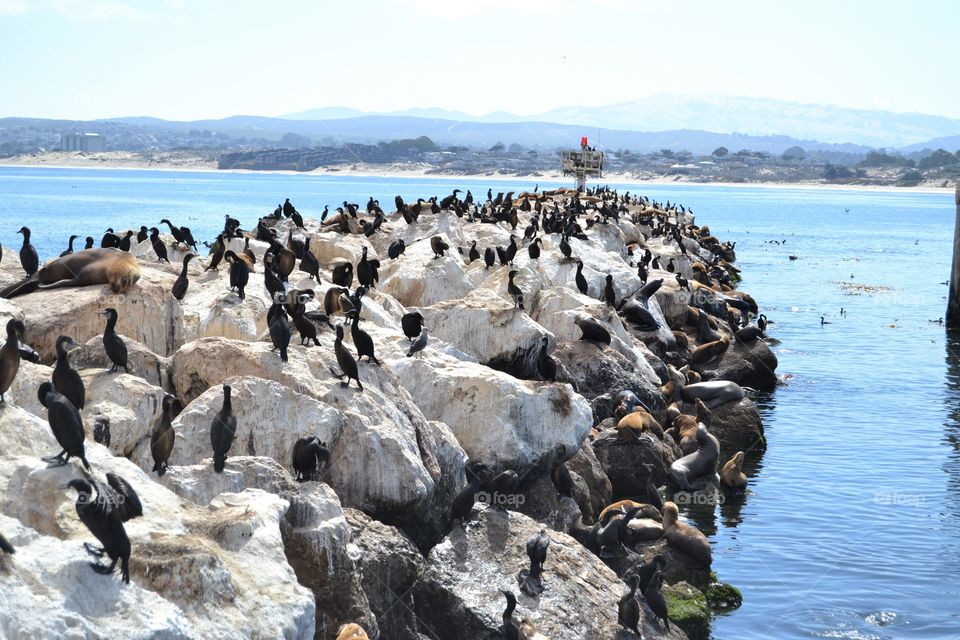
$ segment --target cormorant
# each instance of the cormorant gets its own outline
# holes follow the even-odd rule
[[[112,363],[112,367],[108,371],[112,373],[116,372],[119,367],[123,368],[125,372],[129,373],[127,348],[123,340],[115,331],[118,315],[116,310],[112,308],[108,308],[101,313],[107,318],[105,329],[103,336],[103,342],[106,354]]]
[[[228,452],[236,435],[237,421],[232,411],[231,396],[231,387],[227,384],[223,384],[223,403],[221,409],[214,418],[211,426],[210,435],[213,452],[214,472],[222,473]]]

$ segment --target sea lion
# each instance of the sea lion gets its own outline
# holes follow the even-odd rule
[[[698,425],[696,434],[697,450],[671,463],[669,478],[672,484],[683,490],[690,490],[692,481],[701,478],[706,478],[709,482],[716,477],[716,467],[719,457],[719,441],[702,425]]]
[[[651,431],[658,439],[663,440],[664,431],[662,427],[650,413],[644,410],[638,410],[630,413],[621,418],[617,425],[617,430],[619,437],[623,440],[636,440],[645,431]]]
[[[704,534],[694,527],[681,523],[678,518],[679,512],[676,504],[669,501],[664,504],[663,520],[664,534],[669,545],[676,548],[703,566],[709,566],[712,561],[712,554],[709,542]]]
[[[747,476],[741,471],[744,458],[744,451],[738,451],[724,464],[720,474],[721,482],[728,487],[738,489],[743,488],[747,483]]]
[[[582,333],[580,340],[585,340],[609,346],[611,342],[611,336],[608,330],[600,323],[591,317],[583,315],[574,318],[575,324],[581,329]]]
[[[756,339],[764,336],[763,331],[756,325],[750,324],[736,331],[735,336],[738,341],[746,343],[750,343],[756,340]]]
[[[655,506],[651,504],[633,501],[634,500],[624,499],[610,504],[603,509],[599,515],[601,521],[609,511],[615,511],[623,513],[632,508],[637,508],[636,517],[643,518],[647,518],[659,521],[662,517],[660,511]]]
[[[365,630],[359,625],[355,623],[349,623],[341,626],[338,630],[336,640],[368,640],[368,636]]]
[[[718,340],[701,345],[694,349],[690,360],[692,365],[707,365],[722,358],[729,347],[730,343],[730,337],[724,336]]]
[[[697,418],[693,416],[681,413],[675,402],[667,408],[667,416],[671,426],[670,430],[671,434],[680,447],[684,455],[688,455],[696,451],[699,446],[696,437],[697,430],[699,422]]]
[[[697,399],[701,399],[708,408],[714,409],[730,401],[738,401],[745,396],[744,390],[736,383],[729,381],[710,381],[686,385],[679,389],[679,394],[682,399],[688,402],[692,402]]]
[[[136,258],[130,254],[116,249],[89,249],[49,261],[33,275],[20,282],[10,286],[0,292],[0,298],[11,298],[38,290],[45,290],[63,287],[77,287],[108,284],[114,294],[126,292],[140,279],[140,271]]]

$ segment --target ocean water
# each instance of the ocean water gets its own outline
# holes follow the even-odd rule
[[[713,620],[714,638],[960,638],[960,338],[948,338],[942,326],[929,322],[945,315],[954,215],[953,194],[677,185],[620,188],[685,204],[721,239],[735,241],[744,289],[752,294],[773,323],[769,330],[787,384],[760,398],[768,448],[747,452],[748,496],[716,507],[698,507],[687,514],[712,540],[715,572],[743,590],[743,607]],[[364,205],[372,195],[389,211],[398,192],[407,200],[469,188],[480,198],[490,186],[496,191],[532,189],[534,181],[483,181],[113,170],[0,168],[0,238],[6,255],[14,255],[20,243],[19,227],[29,225],[42,259],[60,254],[70,233],[99,239],[106,228],[157,224],[164,217],[191,228],[197,238],[211,239],[229,213],[247,228],[288,196],[307,217],[347,200]]]

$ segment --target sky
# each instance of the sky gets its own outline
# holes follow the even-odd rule
[[[527,116],[568,105],[600,106],[666,93],[745,96],[960,117],[960,40],[954,31],[960,23],[960,3],[953,0],[870,1],[636,0],[321,0],[256,2],[191,0],[0,0],[0,116],[88,119],[127,116],[188,120],[242,115],[278,115],[331,105],[381,112],[431,106],[479,115],[499,110]]]

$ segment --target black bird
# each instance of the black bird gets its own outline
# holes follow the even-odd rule
[[[151,435],[151,451],[154,462],[152,471],[157,472],[158,477],[162,477],[168,469],[168,463],[176,438],[176,434],[172,425],[174,405],[177,399],[173,396],[168,394],[163,397],[161,418]]]
[[[388,250],[388,257],[391,259],[397,259],[401,255],[405,253],[405,243],[402,239],[398,239],[390,244]]]
[[[60,254],[60,257],[64,257],[64,256],[72,254],[74,252],[73,245],[74,241],[79,237],[75,235],[70,235],[68,242],[68,247],[65,251]]]
[[[500,589],[501,593],[505,596],[507,603],[506,607],[502,615],[503,625],[503,634],[507,640],[518,640],[521,638],[520,631],[520,624],[513,617],[513,613],[516,607],[517,602],[515,596],[512,592]]]
[[[767,325],[768,323],[767,318],[764,314],[760,314],[757,321],[757,325],[762,333],[766,332]]]
[[[284,217],[290,218],[294,211],[296,211],[295,207],[292,204],[289,198],[286,198],[284,203],[283,203],[281,211]]]
[[[230,265],[229,281],[231,290],[236,290],[241,300],[245,299],[245,287],[248,283],[250,271],[248,265],[231,250],[224,253],[224,257]]]
[[[38,254],[35,248],[30,242],[31,232],[29,228],[24,226],[17,232],[23,234],[23,243],[19,253],[21,264],[27,276],[31,276],[36,273],[39,267],[39,259]]]
[[[405,314],[401,318],[401,327],[406,337],[412,342],[420,333],[423,326],[424,318],[420,312],[410,312]]]
[[[264,286],[270,295],[271,300],[278,301],[284,299],[286,295],[286,288],[280,277],[276,272],[272,263],[273,257],[269,254],[266,256],[267,262],[264,267]]]
[[[510,237],[510,242],[506,249],[506,256],[508,264],[512,264],[518,249],[515,235],[511,234]]]
[[[291,337],[291,332],[287,318],[286,310],[283,305],[275,302],[272,306],[268,315],[268,326],[271,339],[275,349],[279,350],[281,362],[288,362],[288,349]]]
[[[305,242],[293,237],[293,230],[291,229],[288,234],[287,244],[287,248],[294,253],[295,257],[302,260],[305,247]]]
[[[228,384],[223,384],[223,403],[221,409],[214,418],[211,427],[210,434],[213,453],[214,472],[221,473],[224,469],[227,454],[236,435],[237,421],[232,411],[231,388]]]
[[[182,269],[172,288],[173,295],[176,300],[181,301],[185,295],[189,285],[188,274],[188,264],[195,256],[195,254],[189,253],[184,256],[182,265]]]
[[[495,262],[496,256],[495,250],[491,247],[486,247],[484,254],[484,259],[487,269],[494,266]]]
[[[94,240],[91,236],[87,236],[85,240],[85,245],[84,250],[93,248]]]
[[[493,478],[490,483],[490,490],[494,508],[502,511],[506,511],[506,505],[510,498],[516,494],[519,483],[519,476],[516,471],[509,469],[502,472]]]
[[[562,254],[566,260],[570,260],[572,253],[572,249],[569,243],[566,235],[562,235],[561,240],[559,244],[559,248]]]
[[[218,234],[213,244],[211,245],[209,254],[210,260],[209,265],[205,268],[205,272],[217,268],[225,253],[225,243],[223,234]]]
[[[587,282],[582,272],[583,268],[583,262],[579,260],[577,262],[577,269],[575,277],[575,282],[577,287],[581,294],[588,295],[588,287]]]
[[[159,224],[166,224],[169,228],[170,232],[173,237],[175,241],[175,245],[181,243],[186,244],[185,239],[185,235],[182,230],[178,227],[174,225],[167,219],[162,219]]]
[[[643,564],[637,568],[635,574],[639,579],[639,592],[642,594],[646,589],[655,573],[664,569],[667,563],[666,556],[659,554],[652,558],[649,562]]]
[[[307,314],[304,305],[299,305],[296,309],[292,316],[294,325],[300,336],[302,346],[309,346],[311,339],[315,345],[319,346],[320,344],[317,338],[317,326],[311,318]],[[330,326],[329,320],[326,315],[321,314],[325,323]]]
[[[79,410],[62,394],[57,392],[50,382],[45,382],[40,385],[37,393],[39,401],[47,410],[47,419],[53,433],[62,450],[54,456],[42,458],[54,466],[66,465],[71,457],[78,457],[86,469],[91,469],[85,457],[84,439],[85,433]]]
[[[434,254],[434,260],[444,256],[444,252],[449,249],[449,245],[443,241],[442,236],[436,235],[430,239],[431,248]]]
[[[507,254],[505,248],[501,246],[498,246],[495,248],[497,256],[501,266],[507,266],[508,262]]]
[[[297,228],[305,229],[303,219],[300,213],[295,210],[291,213],[291,218]]]
[[[362,250],[362,255],[356,268],[356,274],[358,281],[362,286],[367,287],[373,286],[373,269],[367,257],[368,251],[368,247],[364,246]]]
[[[825,320],[825,316],[821,316],[820,322],[821,326],[828,324],[832,324],[832,322],[830,321]]]
[[[628,577],[627,582],[629,586],[629,590],[620,598],[618,605],[618,621],[620,625],[634,632],[639,639],[643,637],[639,630],[638,626],[640,619],[640,605],[637,599],[637,592],[640,586],[640,578],[635,573]]]
[[[55,344],[57,359],[52,375],[52,382],[55,389],[69,400],[79,411],[85,407],[85,388],[81,377],[78,372],[71,367],[68,358],[68,350],[81,347],[69,336],[59,336]]]
[[[616,298],[613,283],[613,277],[611,274],[607,274],[606,278],[606,282],[604,290],[604,300],[606,304],[612,307],[616,307]]]
[[[669,617],[666,602],[661,591],[664,578],[663,574],[657,571],[651,579],[643,593],[648,606],[658,620],[663,622],[666,630],[669,630]]]
[[[319,283],[320,279],[319,273],[320,265],[319,261],[309,248],[310,238],[307,238],[306,243],[305,243],[299,269],[304,272],[308,273],[315,281]]]
[[[542,238],[535,238],[528,247],[528,254],[531,260],[537,260],[540,256],[541,252]]]
[[[101,248],[119,248],[121,240],[120,236],[115,233],[112,228],[108,228],[101,241]]]
[[[358,377],[358,369],[357,362],[342,343],[343,337],[343,324],[338,324],[336,328],[336,337],[334,345],[337,362],[341,369],[342,373],[338,374],[331,369],[331,373],[342,381],[345,377],[347,382],[341,382],[342,386],[348,386],[351,379],[356,380],[359,390],[363,391],[362,385]]]
[[[451,515],[450,522],[451,528],[455,520],[462,527],[465,520],[468,519],[475,503],[475,497],[482,485],[482,481],[481,474],[486,471],[486,466],[481,463],[474,463],[466,466],[468,481],[467,486],[458,493],[453,500],[451,506]]]
[[[248,266],[252,270],[257,261],[255,253],[249,246],[250,241],[250,237],[244,237],[244,247],[241,252],[245,256],[248,258]],[[310,243],[308,241],[307,245]]]
[[[0,535],[0,550],[6,553],[11,555],[15,553],[15,549],[7,540],[1,533]]]
[[[556,376],[558,368],[557,362],[548,352],[548,348],[549,340],[547,336],[543,336],[541,340],[539,353],[537,359],[537,366],[538,372],[543,380],[552,382],[556,381]]]
[[[666,270],[671,273],[675,271],[674,261],[675,260],[671,257],[668,262],[667,267],[666,265]]]
[[[476,247],[477,242],[473,239],[470,249],[468,253],[468,261],[472,263],[472,262],[481,258],[480,254]]]
[[[548,548],[550,544],[550,539],[546,534],[545,529],[541,529],[539,533],[534,535],[529,538],[526,544],[526,550],[530,563],[530,571],[529,575],[532,577],[538,577],[542,574]]]
[[[16,319],[12,319],[7,322],[6,328],[7,338],[0,350],[0,405],[5,403],[4,394],[8,391],[14,380],[19,369],[21,358],[20,342],[25,332],[25,327],[22,321]]]
[[[296,474],[295,479],[299,482],[309,481],[315,477],[318,467],[326,468],[329,466],[330,454],[325,443],[315,436],[299,438],[294,444],[292,456],[292,463]]]
[[[421,330],[419,335],[416,340],[412,342],[406,356],[410,357],[417,353],[422,351],[426,348],[428,341],[428,333],[427,328],[423,327]]]
[[[183,243],[192,248],[195,252],[197,249],[197,245],[196,241],[192,235],[191,230],[185,226],[181,226],[181,231],[183,235]]]
[[[508,284],[507,289],[509,294],[513,297],[515,304],[520,310],[524,310],[524,300],[522,291],[514,282],[514,278],[519,272],[515,270],[511,270],[508,275]]]
[[[120,244],[118,248],[122,251],[129,252],[131,249],[132,242],[132,238],[134,233],[132,230],[128,230],[125,234],[121,239]]]
[[[170,262],[168,258],[167,249],[159,235],[159,229],[153,226],[150,230],[150,240],[153,248],[158,258],[158,261]]]
[[[352,286],[353,280],[353,265],[349,262],[342,262],[333,267],[331,281],[338,286],[349,288]]]
[[[691,291],[689,285],[689,281],[683,276],[679,273],[676,273],[675,276],[680,290]]]
[[[112,363],[112,367],[108,371],[112,373],[117,371],[119,367],[123,368],[125,372],[129,373],[127,348],[123,340],[115,331],[118,315],[116,310],[112,308],[108,308],[101,313],[107,318],[105,329],[103,336],[103,342],[106,354]]]
[[[142,225],[137,235],[137,240],[138,244],[144,242],[148,237],[148,233],[149,231],[147,227]]]
[[[357,351],[357,357],[358,361],[364,356],[368,356],[368,362],[372,362],[380,366],[380,363],[374,354],[374,345],[372,337],[366,332],[359,328],[359,320],[360,314],[359,311],[353,314],[353,321],[351,327],[351,333],[354,345]]]
[[[121,563],[121,576],[124,583],[129,584],[129,561],[131,550],[131,545],[123,524],[132,519],[142,516],[143,511],[140,499],[129,483],[116,474],[106,473],[107,486],[93,480],[75,479],[62,486],[61,489],[72,488],[78,492],[75,508],[81,521],[103,546],[97,549],[85,542],[84,546],[88,553],[99,558],[106,554],[112,561],[109,567],[105,566],[98,562],[91,562],[91,567],[97,572],[103,575],[112,575],[118,561]]]

